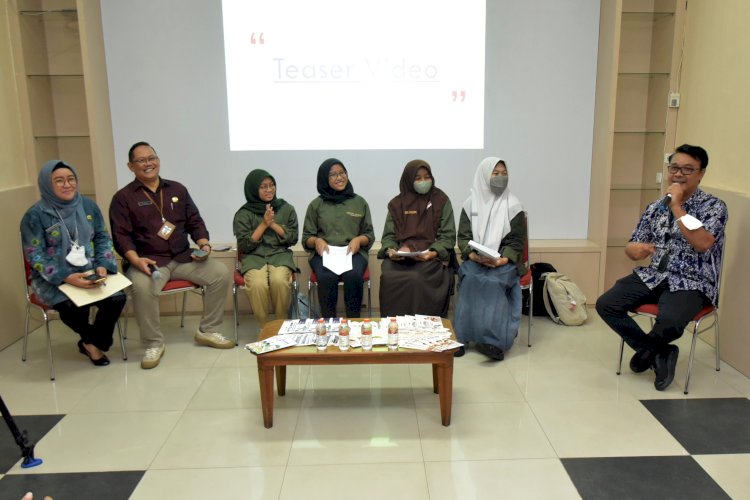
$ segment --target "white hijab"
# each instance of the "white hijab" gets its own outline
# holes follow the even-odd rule
[[[473,240],[492,249],[498,249],[502,240],[511,230],[510,221],[523,210],[523,206],[515,195],[510,192],[509,185],[500,196],[495,194],[490,190],[490,180],[491,174],[496,165],[505,160],[495,157],[488,157],[481,161],[475,173],[471,195],[464,203],[463,208],[471,222]]]

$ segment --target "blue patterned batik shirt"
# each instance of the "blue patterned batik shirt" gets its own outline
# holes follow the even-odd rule
[[[677,222],[669,209],[663,206],[660,200],[651,203],[646,209],[631,236],[630,242],[652,243],[656,248],[656,252],[652,257],[650,265],[636,267],[635,272],[651,290],[667,278],[670,291],[685,290],[697,290],[703,292],[714,304],[718,304],[719,278],[725,237],[724,231],[728,218],[727,206],[722,200],[698,189],[681,205],[686,212],[703,223],[703,227],[715,237],[715,244],[704,253],[700,253],[693,248],[683,236]]]

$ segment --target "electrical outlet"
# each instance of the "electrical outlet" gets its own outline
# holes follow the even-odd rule
[[[662,172],[657,172],[656,175],[656,183],[661,184],[663,176]]]
[[[669,98],[668,107],[673,108],[678,108],[680,105],[680,93],[678,92],[672,92],[669,94]]]
[[[669,162],[669,158],[671,154],[672,153],[665,153],[664,156],[664,161],[663,159],[664,164],[668,164]]]

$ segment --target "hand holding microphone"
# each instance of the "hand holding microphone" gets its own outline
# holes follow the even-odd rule
[[[151,271],[151,276],[153,280],[157,280],[161,278],[161,274],[157,266],[154,264],[148,263],[148,267]]]
[[[669,208],[675,198],[680,206],[682,202],[682,197],[684,189],[682,183],[674,182],[668,186],[666,195],[662,199],[660,205],[665,208]]]

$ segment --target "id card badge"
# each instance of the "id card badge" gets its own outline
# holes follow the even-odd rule
[[[163,225],[160,228],[158,232],[158,236],[164,240],[168,240],[172,235],[175,229],[175,225],[168,221],[164,221]]]

